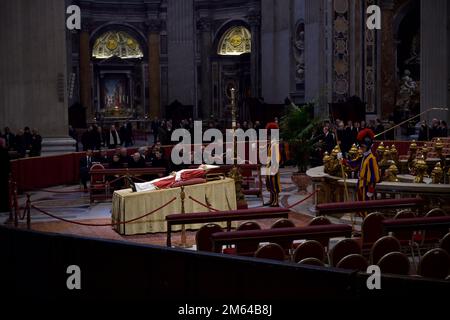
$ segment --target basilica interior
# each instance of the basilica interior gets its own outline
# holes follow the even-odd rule
[[[449,0],[2,0],[0,6],[0,94],[0,252],[5,252],[5,262],[0,263],[0,275],[8,276],[3,289],[12,299],[165,301],[171,318],[189,314],[189,308],[177,309],[187,301],[208,302],[228,301],[265,303],[274,300],[274,316],[282,315],[276,307],[290,301],[386,301],[396,296],[425,303],[424,291],[434,299],[447,298],[450,288],[450,142],[447,124],[450,119],[450,6]],[[234,149],[236,131],[254,130],[257,141],[243,140],[246,150],[241,158],[234,152],[232,164],[222,162],[227,151],[208,150],[207,128],[220,135],[231,129]],[[179,164],[174,161],[175,132],[180,128],[193,136],[196,123],[201,126],[199,147],[204,157],[200,163]],[[268,146],[273,160],[253,164],[249,154],[263,145]],[[262,170],[276,160],[279,169],[267,176]],[[33,278],[25,274],[32,265],[42,276]],[[195,154],[197,141],[182,151]],[[272,130],[280,130],[275,152],[273,136]],[[269,131],[268,139],[261,141],[261,130]],[[210,168],[206,158],[218,160]],[[379,278],[370,269],[382,270]]]

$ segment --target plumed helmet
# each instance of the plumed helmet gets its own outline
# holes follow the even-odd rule
[[[371,148],[375,136],[374,132],[370,129],[369,128],[365,128],[358,133],[357,138],[358,143],[367,147],[367,148]]]
[[[266,128],[267,130],[274,129],[279,129],[279,127],[277,123],[275,122],[269,122],[268,124],[267,122]]]

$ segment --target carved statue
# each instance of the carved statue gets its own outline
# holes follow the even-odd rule
[[[304,83],[305,64],[304,53],[304,24],[302,23],[298,25],[296,35],[294,41],[293,51],[296,64],[296,82],[299,83]]]
[[[412,104],[412,98],[416,93],[418,89],[417,83],[411,78],[411,74],[409,70],[405,70],[402,78],[401,79],[401,83],[399,89],[398,95],[399,97],[396,103],[397,108],[404,111],[409,111]]]
[[[417,88],[417,84],[416,83],[410,76],[411,74],[409,70],[405,70],[402,79],[401,78],[400,94],[403,95],[410,97],[414,94]]]

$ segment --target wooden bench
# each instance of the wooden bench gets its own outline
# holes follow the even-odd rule
[[[109,183],[106,178],[108,176],[123,176],[134,177],[144,175],[154,175],[161,176],[166,173],[166,168],[160,167],[138,168],[123,168],[115,169],[103,168],[99,165],[94,165],[89,172],[91,177],[90,196],[90,202],[93,203],[95,199],[99,198],[103,199],[107,197],[106,193],[108,193],[108,185]],[[105,191],[105,195],[100,195],[96,194],[96,191]],[[127,179],[125,179],[125,187],[129,187]]]
[[[362,211],[372,211],[370,212],[398,209],[422,209],[425,203],[425,201],[421,198],[404,198],[400,199],[393,199],[373,200],[363,201],[341,202],[329,203],[316,205],[317,215],[328,215],[339,214]]]
[[[171,247],[171,234],[173,225],[207,223],[216,222],[227,222],[227,230],[231,231],[231,222],[234,221],[253,220],[275,218],[287,218],[290,211],[289,209],[280,207],[276,208],[254,208],[250,209],[236,210],[213,212],[206,212],[182,214],[172,214],[166,216],[167,226],[167,246]]]
[[[382,221],[383,230],[384,234],[388,234],[389,232],[400,231],[415,231],[437,229],[450,228],[450,216],[438,216],[436,217],[419,217],[415,218],[393,219],[387,219]]]
[[[319,237],[327,238],[344,237],[351,237],[352,233],[352,226],[345,224],[331,224],[329,225],[322,225],[287,228],[282,228],[259,230],[244,231],[222,232],[215,233],[211,236],[214,252],[222,252],[222,247],[226,245],[261,242],[272,242],[289,241],[309,239],[316,239]]]

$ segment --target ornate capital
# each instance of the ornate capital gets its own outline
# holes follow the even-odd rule
[[[205,32],[209,32],[211,29],[211,25],[212,23],[210,18],[205,17],[201,17],[197,22],[197,27],[200,31]]]
[[[145,26],[146,24],[147,30],[150,33],[156,33],[160,32],[162,24],[162,23],[161,19],[151,19],[147,21],[146,20]]]
[[[250,26],[253,28],[254,27],[259,27],[261,23],[261,15],[259,11],[252,9],[252,11],[251,9],[246,17]]]

